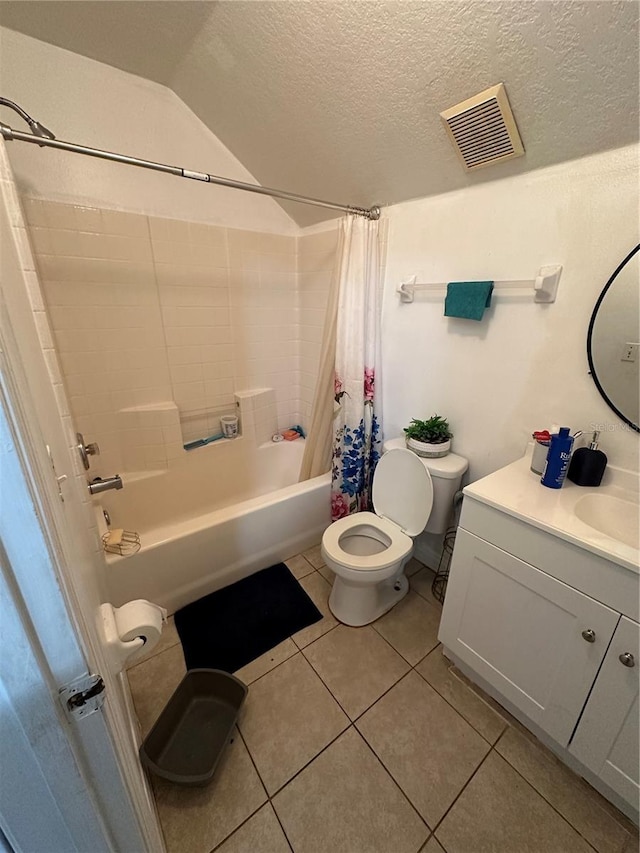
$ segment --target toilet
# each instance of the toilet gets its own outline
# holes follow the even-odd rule
[[[404,437],[384,442],[382,455],[374,473],[372,493],[374,512],[359,512],[338,520],[326,529],[322,539],[321,550],[324,561],[335,574],[328,605],[338,621],[351,626],[363,626],[378,618],[390,609],[406,595],[409,585],[403,569],[413,553],[413,538],[424,531],[435,534],[444,534],[450,517],[454,496],[459,489],[462,477],[468,466],[468,460],[452,453],[440,458],[422,458],[406,448]]]

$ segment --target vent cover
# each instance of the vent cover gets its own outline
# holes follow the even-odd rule
[[[504,85],[501,83],[441,113],[441,117],[456,151],[460,157],[466,171],[472,171],[482,167],[524,155],[524,148],[510,106]]]

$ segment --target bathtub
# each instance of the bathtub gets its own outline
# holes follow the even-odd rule
[[[179,464],[167,471],[123,476],[123,490],[101,494],[96,503],[97,522],[105,528],[102,507],[110,513],[112,527],[139,532],[142,547],[138,553],[127,557],[107,555],[106,584],[110,602],[116,607],[132,599],[145,598],[165,607],[170,613],[203,596],[316,544],[330,521],[330,473],[301,483],[297,482],[305,441],[271,443],[257,447],[250,441],[240,438],[219,442],[188,452]]]

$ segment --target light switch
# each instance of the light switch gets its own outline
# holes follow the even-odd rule
[[[640,347],[639,343],[628,342],[624,344],[621,361],[632,362],[636,362],[638,357],[638,351]]]

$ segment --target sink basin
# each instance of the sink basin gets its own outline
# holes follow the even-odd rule
[[[574,510],[576,517],[586,524],[603,534],[636,549],[640,548],[640,533],[639,508],[636,503],[609,495],[592,493],[582,497],[576,502]]]

